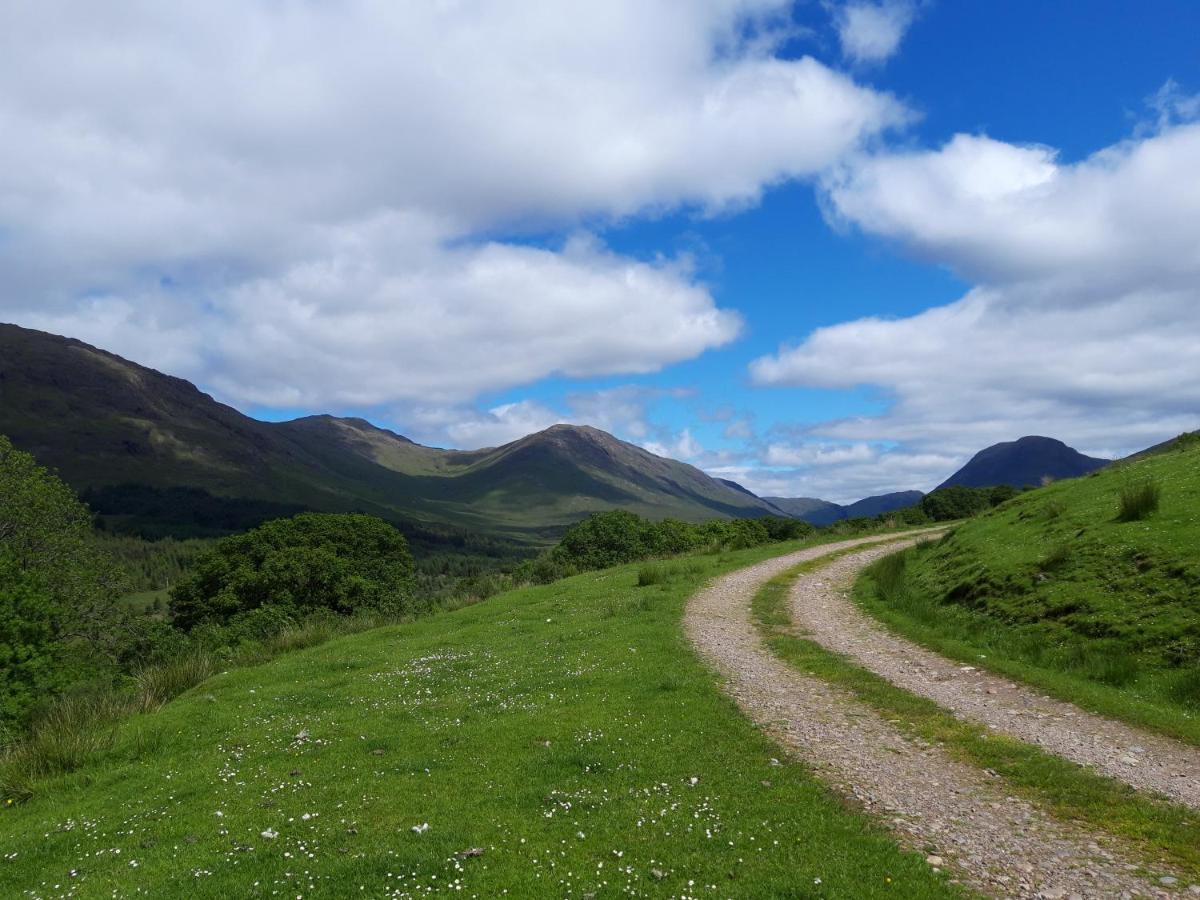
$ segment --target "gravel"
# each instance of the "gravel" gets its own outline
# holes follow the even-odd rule
[[[798,584],[792,598],[792,617],[797,628],[822,646],[851,658],[857,663],[898,686],[932,700],[957,716],[1039,747],[1143,791],[1156,793],[1194,809],[1200,809],[1200,749],[1114,721],[1040,694],[1033,688],[940,656],[885,630],[850,601],[849,589],[861,568],[895,549],[876,549],[838,560]]]
[[[685,631],[701,656],[724,676],[726,689],[746,714],[806,762],[833,787],[878,817],[904,845],[942,863],[957,879],[986,894],[1008,897],[1173,897],[1178,892],[1137,877],[1134,858],[1109,836],[1091,834],[1075,825],[1057,821],[1029,803],[1004,793],[1003,783],[951,758],[940,749],[912,740],[850,696],[787,666],[764,647],[751,620],[750,601],[764,582],[800,563],[851,547],[880,542],[869,538],[804,550],[734,572],[718,580],[690,600],[685,617]],[[829,590],[827,573],[799,578],[794,596],[798,604]],[[845,574],[864,562],[857,554],[840,562]]]

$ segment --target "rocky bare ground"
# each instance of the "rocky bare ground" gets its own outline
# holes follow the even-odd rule
[[[1076,706],[1047,697],[1028,686],[943,657],[888,632],[849,601],[849,591],[854,579],[864,566],[892,550],[876,549],[835,561],[798,583],[792,595],[792,621],[806,636],[829,649],[851,657],[855,662],[906,690],[931,699],[958,716],[1032,744],[1142,790],[1159,793],[1176,802],[1200,810],[1200,749],[1086,712]]]
[[[1115,841],[1053,819],[1031,804],[1006,793],[1002,782],[952,759],[939,749],[910,739],[869,708],[818,679],[803,675],[776,658],[763,644],[752,621],[750,605],[755,592],[772,577],[800,563],[851,547],[880,542],[876,539],[861,539],[801,551],[743,569],[718,580],[690,600],[685,618],[686,633],[702,657],[725,677],[727,689],[746,713],[809,764],[836,789],[862,803],[908,845],[925,853],[931,866],[947,866],[965,884],[993,895],[1027,898],[1170,897],[1178,892],[1138,876],[1137,866]],[[799,579],[796,595],[828,588],[828,576],[821,572]],[[844,559],[850,568],[860,556]]]

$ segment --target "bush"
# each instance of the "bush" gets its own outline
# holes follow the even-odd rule
[[[1143,520],[1159,509],[1161,497],[1161,487],[1156,481],[1146,481],[1129,483],[1120,488],[1118,522],[1128,522]]]
[[[986,510],[992,506],[990,488],[973,488],[962,486],[952,486],[934,491],[923,498],[920,505],[925,514],[933,521],[947,521],[968,518]]]
[[[660,541],[653,523],[625,510],[613,510],[593,514],[567,530],[551,554],[555,560],[565,564],[572,564],[584,570],[600,569],[638,560],[659,553]],[[679,527],[674,522],[669,527],[671,533],[677,533]]]
[[[414,564],[404,536],[388,523],[368,515],[304,513],[293,518],[270,521],[244,534],[222,539],[197,562],[192,573],[172,590],[171,614],[176,625],[189,630],[203,624],[229,625],[244,614],[270,605],[288,614],[301,615],[322,608],[344,616],[363,610],[401,610],[410,596]]]

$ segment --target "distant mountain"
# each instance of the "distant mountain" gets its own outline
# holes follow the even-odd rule
[[[827,525],[849,518],[875,516],[916,505],[924,495],[919,491],[906,491],[869,497],[848,505],[842,505],[815,498],[792,498],[768,497],[764,499],[792,516],[819,526]]]
[[[919,504],[924,496],[923,492],[916,490],[910,490],[869,497],[844,507],[846,518],[865,517],[872,517],[894,511],[911,507]]]
[[[361,419],[318,415],[281,423],[261,422],[215,401],[187,381],[162,374],[76,340],[0,324],[0,430],[101,507],[107,502],[120,513],[155,504],[169,514],[172,503],[188,496],[252,500],[273,511],[301,508],[332,511],[355,510],[429,526],[447,526],[529,541],[544,541],[593,511],[622,507],[653,518],[671,516],[694,521],[717,517],[777,515],[776,509],[747,491],[719,482],[692,466],[655,455],[594,428],[558,425],[501,447],[470,451],[432,449]]]
[[[774,497],[766,497],[765,500],[794,518],[801,519],[817,526],[827,525],[844,518],[844,506],[817,498],[802,497],[798,498]]]
[[[1081,476],[1109,464],[1110,460],[1087,457],[1058,440],[1037,436],[1026,436],[1015,441],[997,444],[980,451],[962,468],[938,487],[943,488],[958,485],[973,487],[1008,485],[1018,488],[1039,485],[1045,479],[1061,479]]]

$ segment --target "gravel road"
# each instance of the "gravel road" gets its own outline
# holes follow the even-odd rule
[[[1178,803],[1200,810],[1200,749],[1086,712],[1076,706],[1046,697],[1031,687],[942,657],[886,630],[854,605],[848,595],[854,579],[864,566],[893,550],[878,549],[837,560],[797,585],[792,597],[792,620],[804,635],[829,649],[851,657],[855,662],[902,688],[931,699],[960,717],[1034,745],[1142,790],[1159,793]]]
[[[908,846],[927,853],[931,866],[945,866],[963,883],[992,896],[1031,898],[1179,897],[1179,891],[1137,876],[1135,863],[1114,840],[1053,819],[1028,802],[1006,794],[1003,782],[953,759],[937,748],[909,738],[870,709],[845,693],[789,667],[765,648],[751,619],[750,601],[764,582],[800,563],[851,547],[880,543],[876,537],[807,549],[749,567],[720,578],[689,600],[684,622],[687,635],[703,659],[724,676],[726,688],[746,714],[807,763],[836,790],[859,801]],[[795,596],[801,604],[807,594],[828,591],[828,575],[822,572],[799,578]],[[857,554],[844,559],[848,572],[863,559]]]

